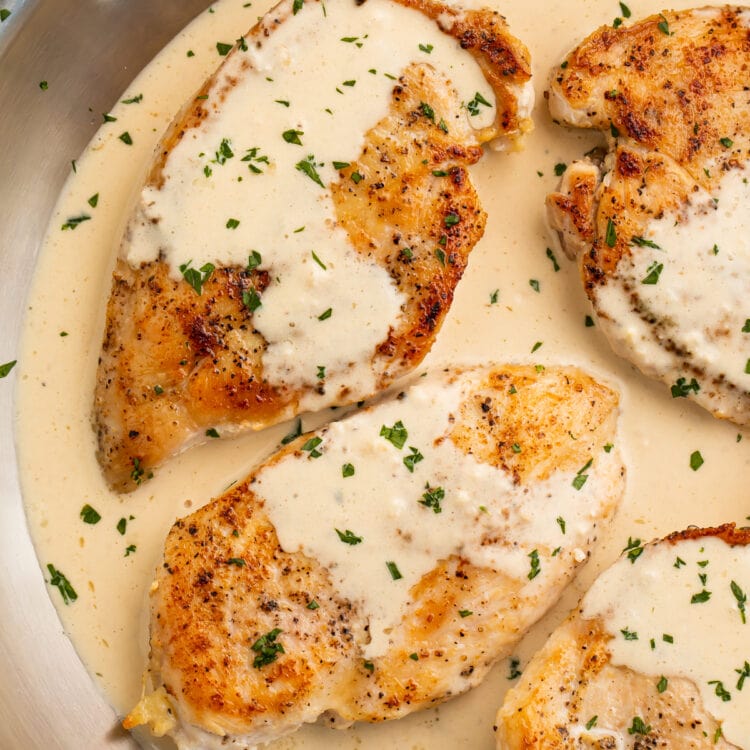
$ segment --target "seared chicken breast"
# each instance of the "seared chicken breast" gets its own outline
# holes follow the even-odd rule
[[[147,722],[154,733],[172,735],[180,748],[248,747],[277,738],[321,717],[334,726],[394,719],[445,700],[479,683],[494,662],[507,655],[527,629],[545,613],[589,554],[599,526],[611,517],[624,491],[624,468],[616,446],[617,394],[572,366],[539,368],[517,365],[446,371],[426,377],[401,394],[295,440],[266,461],[241,483],[172,527],[152,590],[150,691],[123,722],[127,729]]]
[[[302,411],[353,402],[374,394],[416,366],[429,350],[447,312],[471,251],[484,232],[485,216],[466,170],[482,157],[482,143],[515,140],[530,127],[530,56],[496,11],[460,9],[432,0],[337,0],[327,3],[284,0],[239,41],[216,73],[174,120],[156,153],[138,203],[127,226],[114,273],[95,394],[94,419],[100,464],[109,483],[120,491],[132,491],[162,461],[215,429],[222,434],[269,426]],[[404,34],[418,41],[402,45]]]
[[[596,581],[577,609],[554,633],[525,669],[520,682],[508,694],[497,718],[497,745],[500,750],[558,750],[578,748],[631,748],[718,749],[750,747],[750,694],[746,613],[746,593],[750,588],[750,530],[728,525],[710,529],[690,529],[646,546],[631,538],[621,558]]]
[[[747,91],[749,10],[729,6],[663,13],[621,28],[603,27],[587,37],[553,72],[548,96],[554,119],[570,126],[599,129],[608,136],[609,152],[603,163],[591,157],[571,164],[564,174],[560,190],[546,199],[550,224],[560,235],[567,254],[578,259],[584,288],[614,349],[645,372],[669,385],[673,397],[688,397],[716,415],[745,426],[750,422],[750,244],[746,241],[750,142],[750,102]]]

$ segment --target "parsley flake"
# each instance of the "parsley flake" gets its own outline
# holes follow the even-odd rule
[[[401,420],[399,420],[391,427],[382,426],[379,435],[393,444],[396,448],[400,450],[404,447],[408,434],[406,429]]]
[[[75,601],[78,597],[77,593],[72,585],[65,575],[51,564],[46,565],[50,575],[49,585],[57,587],[63,599],[65,605]]]
[[[403,462],[406,467],[410,473],[414,473],[414,467],[416,464],[424,459],[424,457],[418,449],[413,446],[409,447],[410,454],[403,458]]]
[[[210,263],[204,264],[199,270],[190,267],[192,260],[179,266],[179,269],[187,283],[195,290],[198,295],[202,295],[202,288],[215,269],[214,265]]]
[[[282,643],[277,642],[277,638],[282,632],[279,628],[275,628],[259,638],[250,648],[257,653],[252,664],[257,670],[275,661],[280,653],[285,653]]]
[[[343,532],[336,528],[335,531],[341,541],[346,544],[353,546],[359,544],[363,541],[363,537],[355,534],[351,530],[347,529]]]

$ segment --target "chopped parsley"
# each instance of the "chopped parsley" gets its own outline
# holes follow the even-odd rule
[[[400,450],[404,447],[408,434],[406,429],[401,420],[399,420],[391,427],[382,426],[379,435],[393,444],[396,448]]]
[[[630,18],[631,16],[631,11],[629,7],[624,3],[623,2],[619,2],[620,7],[622,15],[625,18]]]
[[[226,223],[226,228],[229,229],[235,229],[240,225],[240,221],[234,218],[229,218]]]
[[[664,267],[664,265],[655,261],[647,269],[647,275],[642,279],[641,283],[645,285],[653,285],[657,284]]]
[[[672,34],[669,29],[669,24],[667,18],[662,14],[660,14],[661,21],[657,24],[657,28],[664,34],[668,36]]]
[[[77,593],[72,585],[65,575],[51,564],[47,564],[47,568],[49,572],[50,576],[49,584],[58,588],[63,600],[66,605],[78,599]]]
[[[541,571],[541,567],[539,557],[538,550],[534,549],[531,553],[527,554],[530,559],[530,569],[527,578],[532,581]]]
[[[132,145],[133,141],[131,136],[128,131],[124,131],[126,132],[121,133],[118,137],[121,141],[127,145]]]
[[[301,419],[298,419],[293,430],[289,433],[281,440],[281,444],[285,445],[291,442],[302,434],[302,424]]]
[[[332,314],[332,308],[328,308],[316,318],[320,321],[322,321],[326,320],[330,318]]]
[[[353,546],[359,544],[363,541],[363,537],[355,534],[351,530],[347,529],[343,532],[336,528],[335,529],[336,533],[338,536],[341,542]]]
[[[11,11],[6,8],[0,8],[0,22],[4,22],[11,14]]]
[[[124,556],[127,557],[133,554],[137,551],[137,546],[134,544],[129,544],[126,548]]]
[[[323,270],[327,270],[327,267],[315,252],[316,251],[311,251],[311,254],[313,259]]]
[[[366,660],[364,661],[363,662],[363,667],[369,671],[370,673],[374,672],[374,665],[372,661]]]
[[[606,244],[611,248],[615,246],[617,241],[617,237],[616,228],[614,223],[612,219],[608,219],[605,237]]]
[[[85,504],[81,509],[80,514],[81,519],[85,523],[93,525],[98,523],[101,519],[101,515],[89,504]]]
[[[454,226],[460,222],[460,218],[459,215],[453,212],[449,212],[444,218],[444,224],[447,228]]]
[[[233,46],[233,45],[229,43],[217,42],[216,47],[217,51],[220,56],[225,56],[229,53]]]
[[[418,449],[413,446],[409,447],[410,454],[403,458],[403,462],[406,467],[410,473],[414,473],[414,467],[416,464],[424,459],[424,457]]]
[[[202,288],[215,269],[214,265],[210,263],[206,263],[199,269],[190,268],[191,260],[186,263],[179,266],[179,269],[187,283],[194,289],[197,294],[202,295]]]
[[[399,580],[403,577],[397,566],[395,562],[391,561],[387,561],[386,566],[393,580]]]
[[[307,609],[313,611],[318,609],[320,605],[318,604],[316,600],[312,599],[306,606]]]
[[[594,327],[595,324],[593,319],[590,315],[586,315],[584,321],[585,327]]]
[[[259,147],[253,147],[246,150],[246,154],[241,159],[241,161],[247,163],[249,170],[255,174],[260,174],[264,172],[257,164],[269,164],[268,156],[259,153],[260,149]],[[224,161],[217,162],[220,164],[226,163]]]
[[[631,239],[631,244],[641,247],[648,247],[654,249],[661,249],[661,247],[653,241],[648,239],[641,236],[633,236]]]
[[[562,176],[567,169],[567,164],[563,163],[557,163],[554,167],[554,172],[556,176]]]
[[[732,593],[736,600],[741,619],[743,624],[746,624],[746,607],[747,597],[745,593],[737,583],[732,579],[730,586]]]
[[[342,478],[347,478],[355,475],[355,467],[350,463],[346,463],[342,465]]]
[[[667,678],[662,675],[656,686],[657,692],[661,693],[665,692],[668,686],[668,682]]]
[[[537,351],[543,344],[544,343],[540,341],[536,341],[531,350],[531,354]]]
[[[530,279],[529,282],[530,287],[536,292],[539,293],[540,291],[540,283],[538,280],[534,279]]]
[[[735,671],[739,676],[736,688],[739,691],[743,690],[745,679],[750,677],[750,664],[746,661],[741,669],[735,669]]]
[[[720,698],[723,702],[727,702],[731,700],[731,694],[727,691],[723,685],[722,681],[716,680],[710,680],[707,684],[711,685],[715,685],[715,695]]]
[[[490,304],[497,304],[499,297],[499,289],[495,289],[494,291],[490,293]]]
[[[631,641],[638,640],[638,636],[637,632],[631,631],[626,628],[620,630],[625,640]]]
[[[711,597],[711,592],[704,589],[700,592],[692,595],[691,600],[691,604],[700,603],[704,603],[708,601]]]
[[[553,252],[551,248],[546,248],[546,255],[553,264],[553,270],[557,273],[560,269],[560,267]]]
[[[631,735],[637,734],[644,735],[651,733],[651,726],[646,724],[640,716],[633,717],[631,726],[628,729],[628,733]]]
[[[696,379],[694,378],[688,383],[685,377],[680,377],[671,387],[672,398],[687,397],[690,392],[698,393],[700,390],[700,386]]]
[[[214,428],[212,427],[207,429],[206,428],[205,435],[212,438],[219,438],[220,436],[219,432]]]
[[[293,5],[293,15],[296,15],[302,8],[304,4],[304,0],[294,0]]]
[[[293,129],[282,132],[282,136],[285,142],[302,146],[302,142],[299,136],[304,135],[304,131]]]
[[[87,203],[93,208],[95,208],[98,204],[99,197],[99,193],[96,193],[87,199]]]
[[[428,482],[425,486],[426,491],[422,494],[422,499],[418,502],[428,508],[431,508],[436,515],[442,512],[441,502],[445,496],[445,490],[441,487],[431,488]]]
[[[301,450],[309,453],[308,459],[317,458],[323,455],[321,451],[317,450],[318,446],[322,443],[322,438],[316,436],[309,439],[305,442],[301,448]]]
[[[7,377],[8,375],[16,364],[18,360],[14,360],[0,365],[0,379]]]
[[[423,116],[430,120],[434,122],[435,120],[435,114],[433,108],[428,104],[422,101],[419,106],[420,111]]]
[[[521,676],[522,672],[519,668],[520,666],[520,660],[514,656],[509,659],[509,671],[507,677],[508,680],[514,680]]]
[[[237,567],[246,567],[246,561],[242,558],[233,558],[235,557],[227,559],[226,564],[229,565],[233,565]]]
[[[326,376],[325,371],[325,366],[320,366],[319,364],[317,367],[317,372],[316,377],[320,380],[324,380]]]
[[[91,219],[91,216],[86,214],[82,214],[75,217],[68,218],[67,220],[61,227],[62,231],[69,230],[74,230],[82,223]]]
[[[492,107],[491,103],[486,100],[480,92],[476,92],[474,98],[468,102],[466,106],[471,116],[475,116],[479,114],[480,110],[480,105],[483,105],[487,107]]]
[[[420,43],[418,46],[419,50],[429,54],[433,51],[434,48],[432,44],[424,44]]]
[[[629,536],[627,544],[623,549],[622,552],[627,552],[627,556],[633,565],[643,552],[644,549],[640,538],[633,539]]]
[[[733,140],[727,137],[723,137],[719,141],[723,147],[728,149],[732,147],[733,145]]]
[[[117,521],[116,530],[123,536],[126,532],[127,524],[127,520],[124,516]]]
[[[275,628],[259,638],[250,648],[256,653],[253,663],[254,668],[259,669],[275,661],[278,657],[278,653],[285,653],[282,643],[277,642],[277,638],[282,632],[279,628]]]
[[[572,482],[572,485],[575,489],[580,491],[585,484],[588,478],[588,474],[585,473],[591,466],[593,463],[593,457],[580,469],[578,471],[575,477]]]
[[[700,451],[695,451],[691,454],[689,463],[690,467],[693,471],[697,471],[703,465],[704,461]]]
[[[253,312],[262,306],[262,302],[256,290],[252,287],[242,293],[242,301],[245,307],[251,312]]]
[[[597,724],[598,716],[599,715],[594,715],[586,722],[585,727],[588,730],[592,729]]]
[[[461,618],[465,618],[470,616],[474,614],[472,610],[469,610],[463,609],[458,611]]]
[[[350,162],[334,161],[333,160],[332,164],[335,169],[340,170],[344,169],[350,166]]]

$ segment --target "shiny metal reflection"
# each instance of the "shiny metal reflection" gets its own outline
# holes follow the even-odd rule
[[[0,364],[17,358],[19,334],[29,286],[39,247],[57,196],[75,158],[82,152],[106,113],[136,74],[190,19],[210,4],[205,0],[0,0],[0,7],[12,11],[0,26]],[[96,750],[137,747],[118,726],[117,717],[93,684],[63,632],[52,605],[27,531],[20,492],[13,438],[13,396],[17,370],[0,382],[0,750]]]

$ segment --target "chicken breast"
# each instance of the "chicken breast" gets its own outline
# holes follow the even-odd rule
[[[502,750],[558,750],[578,748],[633,748],[718,749],[750,747],[750,688],[747,644],[746,593],[750,588],[750,530],[728,525],[709,529],[690,529],[646,546],[631,538],[621,558],[597,580],[574,613],[551,635],[547,643],[526,668],[520,681],[507,695],[497,719],[497,747]]]
[[[618,395],[575,367],[539,368],[518,365],[447,371],[428,376],[397,396],[291,442],[254,471],[247,480],[173,526],[152,591],[150,691],[123,723],[128,729],[147,722],[157,734],[169,733],[181,748],[247,747],[276,738],[322,717],[333,726],[394,719],[448,699],[479,683],[495,661],[507,655],[526,630],[547,611],[591,551],[599,526],[612,516],[624,490],[624,468],[615,443]]]
[[[433,0],[333,0],[329,2],[284,0],[235,46],[220,68],[174,120],[157,152],[125,234],[115,269],[95,393],[94,419],[100,464],[109,483],[119,491],[132,491],[165,458],[204,438],[207,428],[224,434],[269,426],[303,411],[354,402],[373,394],[416,366],[429,350],[447,312],[471,251],[484,232],[485,216],[466,170],[482,157],[482,143],[515,141],[528,128],[533,95],[528,52],[495,11],[458,9]]]
[[[747,165],[750,148],[750,102],[745,81],[750,55],[747,44],[750,15],[746,8],[726,7],[663,13],[622,28],[602,27],[586,39],[553,71],[550,87],[550,110],[555,120],[573,126],[599,129],[606,134],[610,151],[603,164],[590,157],[567,167],[560,190],[546,199],[550,224],[560,235],[567,254],[578,258],[583,284],[605,333],[615,350],[647,374],[669,385],[673,397],[689,397],[716,415],[743,425],[750,424],[750,252],[747,205],[750,194]]]

